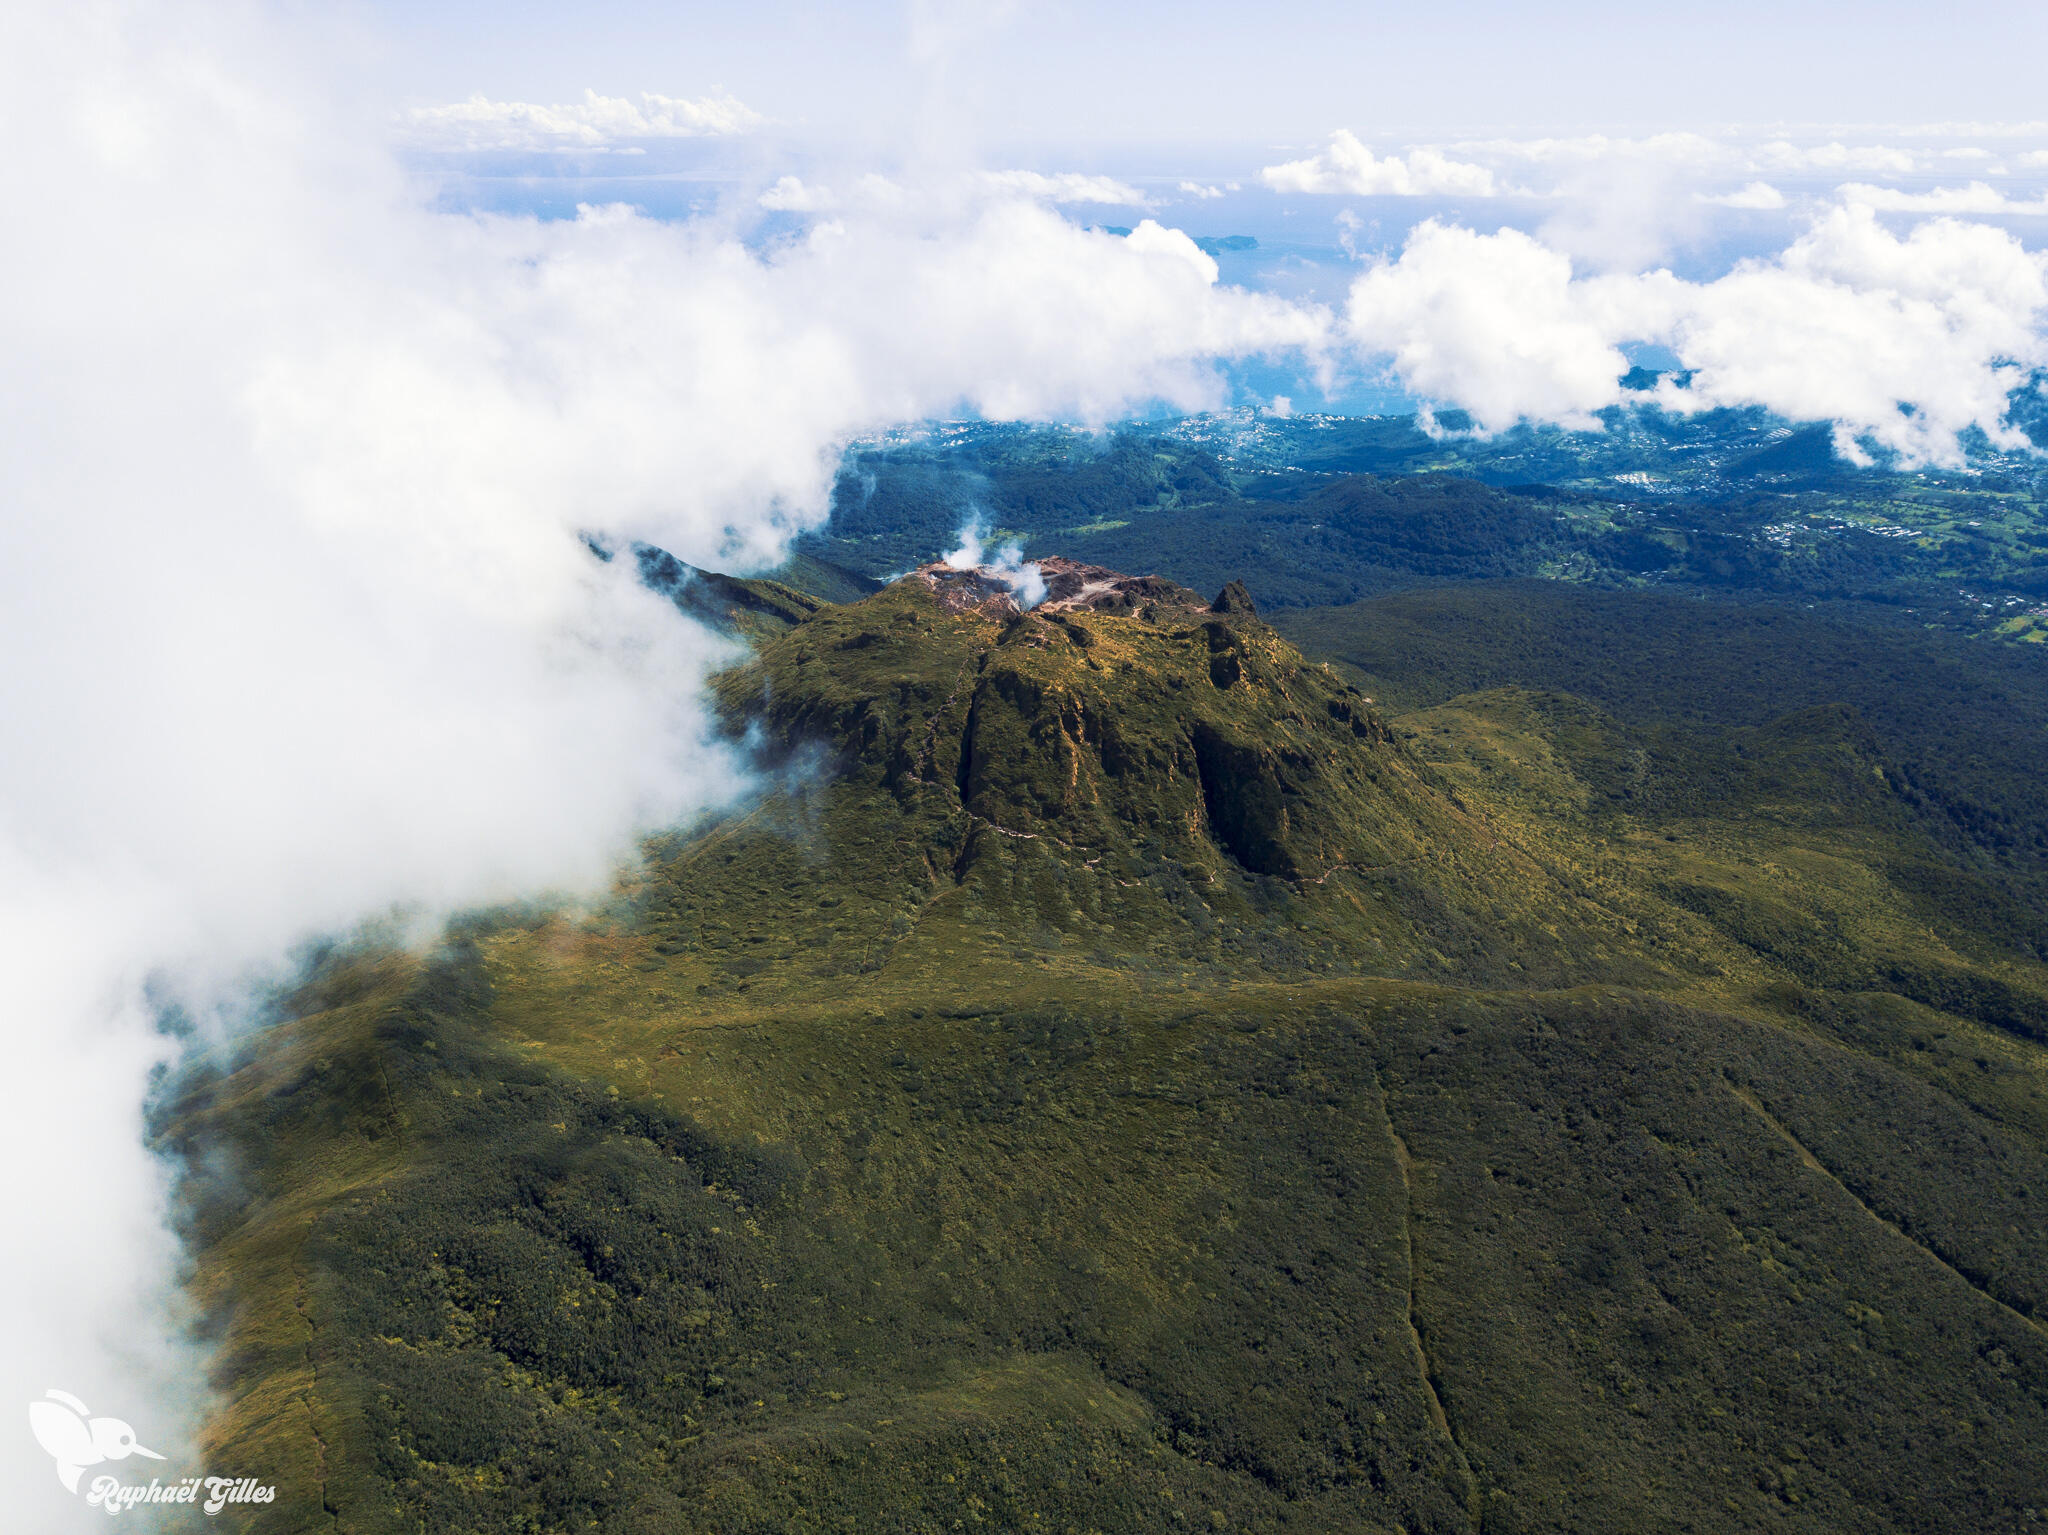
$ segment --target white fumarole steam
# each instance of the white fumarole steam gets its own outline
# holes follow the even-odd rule
[[[1038,564],[1023,561],[1021,547],[1017,541],[1007,541],[991,553],[984,546],[987,526],[977,513],[964,523],[958,533],[959,544],[942,559],[949,568],[964,571],[978,571],[1010,586],[1020,608],[1030,609],[1046,598],[1047,586]]]

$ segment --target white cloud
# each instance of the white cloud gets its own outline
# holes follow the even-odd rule
[[[1940,143],[1939,131],[1898,129],[1899,142],[1861,142],[1840,138],[1810,140],[1732,132],[1718,137],[1682,131],[1634,137],[1607,135],[1459,141],[1380,158],[1350,133],[1337,133],[1325,152],[1266,169],[1265,182],[1278,192],[1368,195],[1493,195],[1615,205],[1584,216],[1588,228],[1639,226],[1619,257],[1639,257],[1646,245],[1641,228],[1682,218],[1681,203],[1700,202],[1738,208],[1762,207],[1740,200],[1757,186],[1773,187],[1775,178],[1812,179],[1848,175],[1895,177],[1958,161],[1977,165],[1983,175],[2005,174],[2008,164],[2024,169],[2048,166],[2048,151],[2023,153],[2003,162],[1983,147]],[[1713,190],[1743,181],[1748,183],[1731,195]],[[1633,221],[1624,204],[1638,205]]]
[[[1779,190],[1765,182],[1755,181],[1734,192],[1715,195],[1700,194],[1701,201],[1729,208],[1759,211],[1773,211],[1785,208],[1788,201]]]
[[[1760,141],[1739,133],[1717,138],[1687,131],[1632,138],[1596,134],[1568,138],[1506,139],[1461,142],[1448,146],[1453,152],[1483,162],[1544,168],[1563,173],[1588,167],[1609,169],[1628,164],[1656,164],[1675,176],[1718,177],[1740,172],[1794,175],[1849,173],[1896,175],[1912,173],[1923,158],[1988,158],[1988,151],[1971,148],[1921,148],[1831,140],[1815,143],[1777,137]]]
[[[1412,232],[1399,259],[1377,263],[1354,283],[1345,314],[1345,332],[1363,354],[1388,358],[1403,385],[1414,394],[1464,407],[1489,431],[1504,430],[1525,417],[1592,426],[1592,411],[1615,402],[1626,364],[1610,325],[1602,322],[1596,285],[1574,281],[1570,258],[1513,229],[1489,235],[1429,220]]]
[[[1215,284],[1219,278],[1219,268],[1215,260],[1205,252],[1183,231],[1163,226],[1147,217],[1134,228],[1126,239],[1128,245],[1149,255],[1183,262],[1206,283]]]
[[[1048,204],[1080,204],[1146,208],[1152,200],[1126,183],[1108,177],[1012,169],[932,178],[912,187],[872,173],[856,178],[846,196],[793,175],[783,175],[755,201],[769,211],[820,213],[853,210],[904,216],[915,210],[921,216],[938,217],[998,201],[1025,199]]]
[[[1866,124],[1853,128],[1845,126],[1826,130],[1832,137],[1865,132],[1879,132],[1906,141],[1963,138],[2048,138],[2048,121],[2041,120],[1994,122],[1971,120],[1892,125],[1879,129]]]
[[[1758,402],[1795,419],[1833,419],[1840,443],[1860,433],[1917,461],[1957,462],[1957,433],[1974,424],[2008,447],[2024,447],[2025,436],[2000,424],[2010,390],[2023,380],[2025,368],[2048,359],[2041,326],[2048,313],[2048,256],[2032,253],[2004,231],[1943,219],[1921,224],[1903,238],[1891,234],[1864,209],[1831,210],[1775,262],[1745,264],[1723,280],[1698,286],[1662,284],[1669,344],[1696,374],[1691,391],[1698,405]]]
[[[1495,196],[1497,190],[1493,173],[1481,166],[1451,159],[1435,148],[1415,148],[1407,156],[1391,155],[1380,159],[1348,129],[1333,133],[1329,146],[1316,156],[1265,168],[1261,173],[1265,185],[1279,192],[1365,196]]]
[[[1216,284],[1214,266],[1185,236],[1147,222],[1127,240],[1081,230],[1024,189],[970,200],[859,198],[829,224],[763,254],[720,225],[665,225],[613,208],[558,223],[431,213],[364,125],[330,104],[318,68],[236,9],[196,7],[123,31],[124,8],[54,3],[9,8],[0,55],[0,117],[39,148],[0,167],[7,206],[35,210],[0,248],[0,527],[0,716],[16,749],[0,753],[0,1029],[17,1092],[0,1134],[8,1168],[65,1166],[64,1180],[7,1179],[0,1215],[18,1262],[0,1280],[7,1330],[0,1393],[22,1402],[57,1384],[175,1444],[201,1378],[166,1342],[172,1261],[162,1173],[140,1144],[147,1070],[163,1053],[141,990],[150,975],[197,1002],[222,999],[301,937],[403,904],[434,912],[540,890],[599,891],[641,831],[730,798],[745,782],[704,734],[701,677],[721,646],[582,549],[582,529],[649,539],[701,564],[763,562],[823,513],[840,442],[895,421],[963,412],[1105,421],[1152,399],[1195,408],[1220,400],[1213,359],[1321,342],[1327,316]],[[34,1500],[62,1492],[26,1434],[0,1444],[19,1526],[53,1531],[91,1511]]]
[[[1069,172],[1050,174],[1027,170],[977,172],[975,179],[985,190],[1016,194],[1053,203],[1143,207],[1150,206],[1150,199],[1128,184],[1110,177]]]
[[[1515,195],[1551,204],[1540,231],[1544,243],[1603,269],[1633,269],[1666,259],[1673,244],[1701,234],[1707,221],[1704,187],[1726,183],[1749,167],[1735,147],[1695,133],[1679,132],[1633,138],[1604,135],[1468,142],[1449,146],[1454,153],[1491,164],[1515,178]]]
[[[553,105],[491,100],[478,94],[463,102],[412,109],[403,118],[408,137],[418,147],[441,151],[496,151],[601,150],[636,140],[730,136],[746,132],[761,124],[762,116],[729,95],[692,100],[645,92],[636,101],[586,90],[583,102]]]
[[[1879,145],[1849,146],[1838,142],[1802,146],[1783,139],[1760,145],[1752,154],[1752,162],[1760,169],[1792,173],[1809,172],[1853,172],[1889,174],[1909,174],[1916,168],[1916,157],[1911,151]]]
[[[1790,205],[1783,178],[1792,178],[1809,194],[1814,180],[1850,174],[1891,177],[1962,158],[1979,164],[1987,175],[1999,172],[1978,148],[1949,145],[1918,146],[1833,138],[1822,140],[1674,132],[1632,137],[1601,134],[1461,141],[1380,157],[1349,132],[1339,132],[1320,155],[1266,168],[1264,183],[1281,193],[1451,197],[1489,195],[1549,205],[1538,232],[1542,243],[1602,271],[1631,271],[1670,260],[1673,250],[1707,240],[1716,208],[1753,213],[1782,211]],[[1918,205],[1935,210],[1948,205],[1937,200]]]
[[[1694,284],[1665,272],[1579,277],[1566,256],[1515,230],[1486,235],[1429,221],[1414,231],[1399,258],[1379,264],[1356,281],[1345,316],[1345,333],[1367,358],[1384,358],[1407,387],[1429,398],[1467,408],[1488,431],[1530,419],[1585,425],[1595,411],[1619,402],[1624,342],[1654,342],[1670,348],[1694,375],[1684,392],[1665,384],[1656,399],[1674,410],[1758,404],[1796,419],[1833,419],[1845,451],[1862,435],[1919,462],[1956,462],[1958,433],[1974,424],[2008,447],[2025,440],[2002,422],[2007,395],[2029,368],[2048,360],[2048,257],[1987,226],[1938,219],[1895,237],[1864,206],[1827,212],[1779,258],[1743,263],[1722,279]]]
[[[1672,132],[1632,138],[1600,134],[1520,140],[1500,139],[1461,142],[1448,146],[1453,152],[1481,161],[1549,170],[1563,178],[1592,169],[1610,176],[1631,167],[1656,167],[1670,176],[1708,178],[1744,172],[1819,173],[1853,170],[1868,173],[1909,173],[1917,163],[1913,151],[1879,145],[1803,144],[1782,137],[1760,142],[1736,134],[1719,138],[1690,132]]]
[[[1532,166],[1578,168],[1593,165],[1609,166],[1623,162],[1647,162],[1669,167],[1688,167],[1705,172],[1723,168],[1737,155],[1731,146],[1698,134],[1681,132],[1629,138],[1597,134],[1566,138],[1549,137],[1523,140],[1501,139],[1456,143],[1449,147],[1459,154]]]
[[[1938,188],[1917,193],[1863,184],[1847,184],[1838,189],[1838,195],[1847,203],[1887,212],[1911,212],[1990,216],[2048,216],[2048,197],[2030,200],[2014,199],[1983,182],[1977,180],[1963,187]]]
[[[1179,183],[1179,191],[1202,200],[1216,199],[1225,196],[1224,189],[1214,186],[1206,185],[1189,180],[1184,180]]]
[[[757,199],[759,206],[770,211],[813,212],[827,209],[835,205],[835,200],[828,188],[808,185],[795,175],[784,175]]]

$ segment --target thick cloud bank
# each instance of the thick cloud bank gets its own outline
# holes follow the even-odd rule
[[[1863,205],[1834,208],[1773,260],[1747,261],[1712,282],[1685,282],[1666,271],[1581,277],[1562,253],[1512,229],[1487,235],[1430,221],[1414,230],[1399,257],[1373,266],[1352,287],[1343,328],[1360,354],[1386,358],[1405,386],[1422,396],[1464,407],[1490,432],[1526,419],[1592,425],[1592,412],[1621,402],[1625,342],[1667,346],[1693,374],[1685,389],[1667,381],[1653,398],[1674,411],[1758,404],[1795,419],[1835,421],[1839,448],[1854,457],[1866,441],[1920,463],[1959,460],[1958,434],[1974,425],[2003,447],[2022,448],[2026,437],[2005,420],[2009,393],[2048,358],[2048,257],[1996,228],[1939,218],[1894,235]]]
[[[1103,419],[1155,398],[1198,407],[1216,398],[1212,359],[1315,341],[1319,317],[1216,285],[1214,265],[1182,235],[1150,226],[1141,240],[1087,232],[1001,185],[943,206],[845,216],[764,254],[715,224],[663,225],[614,209],[552,224],[428,213],[361,118],[331,108],[320,77],[266,28],[227,7],[11,6],[0,21],[0,106],[20,147],[0,175],[14,227],[0,247],[0,720],[0,1007],[13,1091],[0,1127],[9,1245],[0,1398],[24,1403],[55,1386],[134,1424],[143,1443],[176,1451],[200,1400],[199,1363],[171,1346],[175,1247],[163,1230],[163,1174],[140,1147],[147,1073],[165,1053],[148,998],[232,1008],[238,984],[303,937],[400,907],[430,913],[539,891],[598,891],[642,831],[728,799],[744,784],[703,730],[699,685],[719,645],[583,550],[583,530],[650,539],[705,564],[769,560],[790,532],[821,517],[839,442],[888,422],[962,410]],[[0,1439],[24,1528],[101,1518],[64,1493],[25,1432]]]

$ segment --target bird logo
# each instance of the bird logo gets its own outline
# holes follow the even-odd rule
[[[31,1427],[39,1444],[55,1458],[57,1475],[68,1491],[76,1493],[83,1468],[136,1455],[162,1461],[164,1456],[139,1444],[130,1424],[112,1417],[93,1417],[83,1402],[66,1392],[49,1389],[44,1400],[30,1403],[28,1409]]]

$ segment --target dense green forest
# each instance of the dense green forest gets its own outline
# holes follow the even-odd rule
[[[2048,1519],[2048,1189],[2048,654],[2009,613],[1953,598],[1967,556],[2016,586],[2040,566],[2033,481],[1846,472],[1811,436],[1758,420],[1632,426],[1661,440],[1452,442],[1400,424],[1208,420],[1110,434],[951,428],[850,454],[834,522],[771,581],[717,575],[636,546],[642,579],[752,648],[715,686],[722,725],[753,754],[760,792],[726,817],[656,836],[598,909],[476,912],[425,954],[364,938],[322,950],[275,999],[275,1025],[166,1085],[156,1131],[183,1167],[195,1300],[218,1347],[210,1453],[280,1485],[252,1530],[355,1532],[1298,1531],[1304,1534],[2026,1531]],[[1029,611],[972,573],[890,576],[950,546],[965,513],[1026,546],[1152,574],[1047,564],[1060,595]],[[1698,494],[1598,494],[1643,454]],[[1995,526],[1995,536],[1869,531],[1913,497],[1929,527]],[[1785,542],[1788,504],[1865,529]]]
[[[1510,685],[1564,691],[1595,702],[1624,719],[1642,725],[1757,726],[1788,713],[1821,705],[1846,705],[1870,729],[1903,802],[1925,812],[1925,823],[1947,844],[2035,881],[2048,871],[2048,663],[2030,647],[1990,646],[1918,627],[1889,612],[1835,608],[1822,612],[1767,603],[1730,604],[1652,592],[1611,592],[1560,583],[1519,582],[1409,592],[1371,602],[1277,615],[1282,630],[1311,653],[1342,660],[1381,698],[1407,706],[1435,704],[1461,693]]]
[[[1854,670],[1853,624],[1596,591],[1594,619],[1512,586],[1409,593],[1287,620],[1341,662],[1308,659],[1249,607],[1146,580],[1024,615],[985,588],[912,578],[846,606],[642,558],[651,576],[759,645],[719,694],[776,787],[745,814],[659,840],[602,912],[480,914],[425,960],[363,944],[322,955],[244,1056],[188,1078],[161,1114],[166,1145],[236,1181],[193,1180],[191,1227],[222,1351],[216,1450],[295,1489],[266,1527],[358,1530],[1299,1530],[1304,1531],[2021,1530],[2048,1504],[2037,1447],[2048,1432],[2048,972],[2018,876],[2034,846],[1950,834],[1861,703],[1824,697]],[[1927,687],[1947,655],[2033,657],[1902,627],[1873,692]]]
[[[947,552],[970,521],[1019,542],[1027,555],[1061,554],[1121,568],[1156,570],[1208,589],[1235,577],[1268,606],[1319,606],[1442,581],[1534,577],[1626,589],[1671,588],[1777,600],[1882,604],[1947,629],[2016,641],[2048,639],[2048,475],[2033,460],[1982,454],[1982,464],[1944,472],[1858,469],[1836,458],[1825,427],[1792,428],[1759,413],[1719,412],[1688,420],[1618,413],[1604,432],[1572,434],[1525,429],[1493,439],[1428,435],[1412,419],[1207,418],[1093,436],[1066,429],[961,426],[848,454],[828,528],[804,541],[805,557],[872,582]]]

